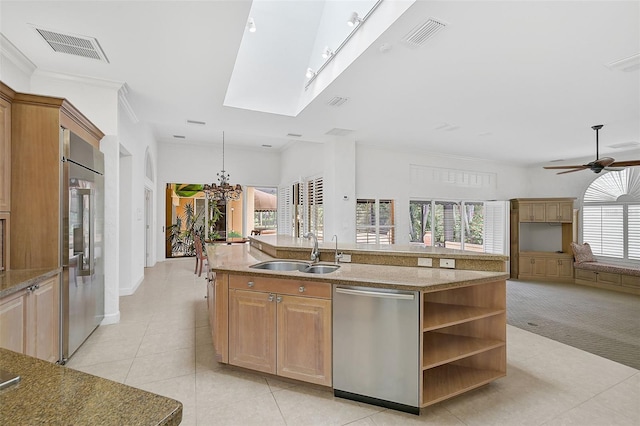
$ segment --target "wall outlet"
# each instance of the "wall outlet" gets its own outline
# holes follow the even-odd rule
[[[427,267],[432,267],[432,258],[418,258],[418,266]]]
[[[353,260],[351,260],[351,255],[349,254],[344,254],[343,252],[342,257],[340,260],[340,262],[349,263]]]
[[[455,268],[455,260],[453,259],[440,259],[440,267],[443,268]]]

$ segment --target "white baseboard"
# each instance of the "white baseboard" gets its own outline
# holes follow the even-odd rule
[[[138,280],[132,287],[124,287],[126,288],[121,287],[119,290],[119,296],[126,296],[133,295],[144,279],[144,275],[143,274]]]
[[[118,312],[111,314],[105,314],[105,315],[100,325],[106,325],[115,324],[120,322],[120,313],[118,310]]]

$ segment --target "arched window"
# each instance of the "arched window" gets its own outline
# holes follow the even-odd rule
[[[597,256],[619,259],[623,261],[640,261],[640,168],[634,167],[618,171],[609,172],[595,179],[585,191],[583,202],[582,240],[590,244],[593,252]]]

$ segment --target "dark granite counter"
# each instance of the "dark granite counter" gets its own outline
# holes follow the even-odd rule
[[[0,298],[4,297],[21,290],[37,282],[55,275],[61,272],[63,268],[41,268],[37,269],[12,270],[0,272]]]
[[[182,404],[178,401],[115,382],[0,348],[0,369],[22,376],[20,382],[0,391],[0,425],[33,425],[37,424],[60,425],[125,425],[129,426],[144,425],[178,425],[182,418]]]

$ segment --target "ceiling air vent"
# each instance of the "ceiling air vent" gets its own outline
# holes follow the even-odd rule
[[[206,125],[206,122],[194,120],[189,120],[189,119],[185,121],[189,125],[197,125],[202,126]]]
[[[296,138],[302,137],[302,134],[292,133],[288,133],[287,136],[290,137],[298,137]]]
[[[427,40],[428,40],[434,36],[447,25],[445,22],[430,18],[425,22],[417,26],[405,36],[402,40],[404,43],[412,47],[419,47],[425,44]]]
[[[346,98],[345,98],[337,96],[329,100],[327,104],[330,106],[333,106],[338,107],[342,105],[350,99]]]
[[[34,28],[50,46],[56,52],[63,53],[98,60],[109,63],[109,61],[96,38],[86,36],[67,34],[33,26]]]
[[[345,136],[350,134],[354,131],[353,130],[337,128],[334,128],[324,134],[328,135],[341,136]]]

